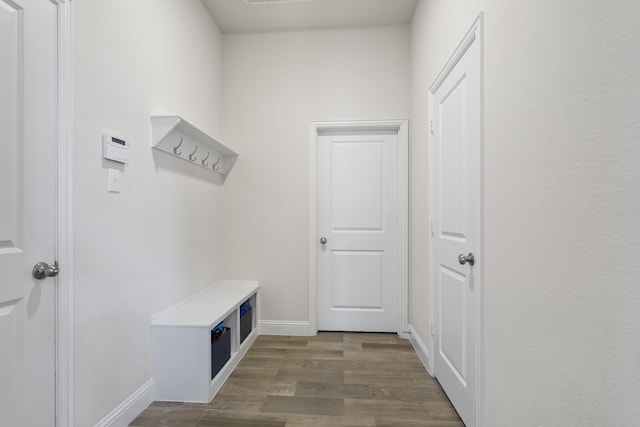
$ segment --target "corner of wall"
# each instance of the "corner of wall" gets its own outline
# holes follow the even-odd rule
[[[409,328],[409,339],[411,343],[423,365],[429,374],[433,377],[433,373],[431,367],[431,357],[429,349],[423,340],[418,333],[410,323]]]

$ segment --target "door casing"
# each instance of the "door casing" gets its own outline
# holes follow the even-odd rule
[[[480,168],[481,189],[480,200],[481,206],[480,210],[481,214],[478,247],[482,249],[480,255],[476,260],[475,268],[480,282],[476,309],[477,357],[477,380],[476,397],[477,411],[476,426],[484,427],[485,411],[485,391],[484,310],[484,262],[485,256],[484,233],[484,163],[483,159],[484,147],[484,14],[481,12],[434,81],[429,90],[428,97],[429,113],[428,122],[432,124],[433,95],[437,90],[464,54],[469,46],[475,41],[479,41],[480,57],[480,80],[482,84],[480,92],[481,101],[480,118],[480,147],[481,151]],[[428,339],[430,352],[434,352],[434,332],[437,328],[435,313],[435,301],[431,296],[435,294],[436,278],[435,279],[436,266],[434,252],[433,226],[430,220],[430,227],[428,247],[429,255],[428,263],[429,269],[429,298],[428,302],[429,310],[430,333]],[[434,168],[433,139],[432,132],[428,132],[428,161],[429,193],[428,200],[429,218],[433,218],[436,207],[434,197]],[[434,357],[429,357],[429,372],[434,374]]]
[[[54,362],[51,367],[54,384],[52,389],[54,419],[50,420],[54,426],[73,426],[73,351],[72,262],[72,209],[73,205],[72,196],[72,136],[73,132],[72,121],[73,114],[72,69],[72,21],[73,13],[71,0],[37,0],[41,2],[48,2],[55,7],[55,80],[55,110],[53,120],[54,129],[51,136],[52,149],[49,160],[53,165],[53,185],[52,190],[53,211],[46,215],[52,215],[53,229],[53,259],[42,259],[50,263],[54,260],[59,263],[61,270],[57,276],[41,284],[52,289],[53,297],[53,349]]]
[[[317,230],[318,226],[318,181],[317,158],[317,142],[318,134],[324,131],[335,131],[394,130],[398,135],[398,210],[397,214],[398,222],[398,275],[397,279],[398,287],[398,323],[398,333],[401,337],[408,338],[408,211],[408,119],[400,120],[345,121],[327,122],[310,122],[310,129],[309,165],[310,171],[309,246],[309,320],[308,335],[312,336],[318,333],[318,241],[320,237]]]
[[[55,140],[56,163],[55,226],[55,258],[59,263],[61,270],[57,278],[55,303],[56,329],[56,384],[55,388],[56,426],[74,427],[74,401],[73,348],[74,344],[73,335],[73,102],[73,53],[72,46],[73,24],[73,2],[69,0],[51,0],[58,8],[58,35],[57,39],[58,55],[58,80],[57,84],[58,96],[57,134]]]

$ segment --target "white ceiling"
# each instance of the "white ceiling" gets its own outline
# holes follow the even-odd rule
[[[418,0],[300,0],[288,2],[278,2],[250,5],[246,4],[245,0],[202,0],[223,33],[245,33],[326,29],[369,27],[410,23],[415,10]]]

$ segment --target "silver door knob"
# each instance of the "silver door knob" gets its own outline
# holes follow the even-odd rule
[[[463,265],[468,262],[471,266],[473,266],[475,262],[475,261],[473,253],[469,253],[468,255],[461,254],[458,256],[458,260],[461,265]]]
[[[35,279],[40,280],[46,277],[54,277],[58,275],[59,271],[57,260],[52,267],[44,262],[40,262],[35,265],[32,271],[32,274]]]
[[[320,243],[323,245],[327,243],[327,239],[325,237],[321,237],[320,239]]]

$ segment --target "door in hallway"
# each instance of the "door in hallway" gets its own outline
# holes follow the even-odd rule
[[[45,0],[0,0],[0,161],[0,423],[4,426],[29,426],[38,427],[53,426],[55,422],[55,319],[54,315],[55,279],[49,276],[39,280],[33,277],[32,270],[37,262],[54,263],[55,146],[57,106],[56,92],[57,82],[57,7],[53,2]],[[53,275],[53,269],[44,272]]]
[[[317,142],[318,194],[318,295],[318,326],[320,330],[335,331],[355,331],[398,332],[398,217],[398,129],[381,129],[361,130],[332,130],[319,133]]]
[[[480,357],[482,285],[482,127],[482,65],[479,22],[469,34],[431,89],[432,179],[432,266],[434,320],[433,337],[434,369],[437,378],[467,426],[478,426],[479,371]]]

